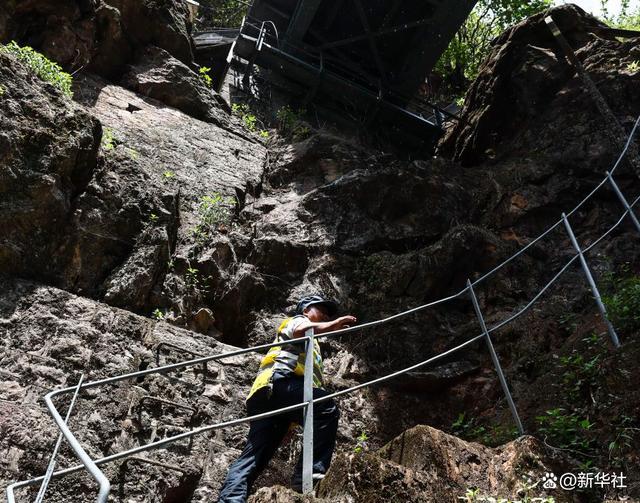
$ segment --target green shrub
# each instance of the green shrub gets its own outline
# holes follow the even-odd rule
[[[367,449],[368,447],[367,441],[369,440],[369,436],[365,430],[362,430],[360,434],[357,438],[356,441],[356,445],[353,449],[355,453],[358,453],[363,451]]]
[[[209,67],[203,66],[199,68],[199,73],[200,77],[204,82],[207,87],[212,87],[213,81],[209,73],[212,69]]]
[[[261,138],[267,139],[269,136],[269,132],[264,129],[258,129],[258,125],[262,123],[250,109],[246,103],[241,104],[235,103],[232,106],[232,113],[241,119],[245,128],[252,132],[257,132]]]
[[[226,224],[230,222],[237,200],[233,197],[225,197],[219,193],[213,193],[211,196],[202,196],[198,209],[202,224],[210,228],[216,227],[221,224]]]
[[[233,215],[233,210],[238,201],[233,197],[225,197],[217,192],[212,194],[204,196],[201,198],[197,209],[200,221],[191,231],[197,242],[202,242],[206,240],[207,236],[224,225],[229,225]]]
[[[106,151],[114,149],[115,145],[115,140],[112,128],[105,127],[103,129],[103,133],[101,141],[101,145],[102,149]]]
[[[74,95],[71,88],[72,84],[72,79],[71,75],[63,71],[61,67],[30,47],[20,47],[15,41],[11,41],[8,45],[0,46],[4,52],[11,54],[19,60],[27,65],[41,79],[51,84],[59,90],[66,96],[70,98]]]
[[[451,429],[454,435],[467,440],[476,439],[484,435],[487,431],[484,426],[477,424],[476,418],[467,418],[465,413],[460,413],[455,421],[451,424]]]
[[[568,397],[571,401],[576,402],[584,398],[588,398],[594,390],[600,386],[601,362],[602,355],[598,353],[593,356],[585,357],[575,349],[569,356],[564,356],[560,357],[560,365],[563,369],[562,378],[563,389],[567,391]]]
[[[603,301],[607,310],[608,316],[615,327],[621,330],[628,331],[636,330],[640,328],[640,277],[636,276],[622,278],[608,278],[611,285],[611,293],[603,296]]]
[[[587,433],[595,425],[586,418],[583,418],[573,412],[569,413],[564,408],[554,408],[556,409],[547,410],[544,416],[537,416],[536,419],[539,425],[539,432],[547,437],[556,447],[576,449],[583,451],[587,451],[591,449],[593,445],[593,441],[587,437]]]
[[[451,424],[451,430],[453,434],[466,440],[475,441],[490,446],[499,446],[518,437],[519,433],[517,427],[509,425],[499,425],[486,427],[478,423],[477,418],[467,418],[465,413],[460,413],[455,421]]]
[[[285,105],[277,111],[276,116],[279,131],[285,136],[291,137],[295,141],[299,141],[308,137],[311,132],[310,128],[305,124],[301,122],[301,118],[307,112],[303,109],[299,109],[295,111],[287,105]]]
[[[613,435],[608,444],[609,460],[612,466],[622,468],[626,468],[628,458],[632,458],[634,449],[634,441],[639,429],[634,426],[637,420],[630,416],[625,414],[613,420],[614,431]]]

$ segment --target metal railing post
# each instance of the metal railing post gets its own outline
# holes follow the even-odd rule
[[[615,181],[609,171],[606,171],[607,178],[615,192],[618,198],[628,212],[630,217],[637,229],[640,233],[640,223],[634,213],[630,205]]]
[[[581,248],[578,243],[571,226],[567,218],[565,213],[562,213],[563,222],[572,244],[578,254],[581,265],[591,289],[597,305],[604,320],[611,339],[616,348],[620,347],[620,343],[616,332],[613,326],[609,320],[597,286],[589,268]]]
[[[51,456],[50,461],[40,488],[36,497],[35,503],[40,503],[43,501],[45,493],[49,483],[55,467],[56,457],[62,441],[63,435],[60,433]],[[81,375],[68,409],[64,421],[67,425],[84,379],[84,375]]]
[[[91,457],[87,453],[75,437],[54,406],[52,398],[56,393],[55,391],[47,394],[44,399],[48,409],[61,432],[65,437],[67,441],[86,468],[89,472],[100,485],[99,493],[96,499],[97,503],[106,503],[110,492],[110,482],[101,470],[97,466]]]
[[[520,419],[501,367],[484,320],[477,298],[470,280],[468,280],[467,284],[475,312],[478,318],[487,345],[499,379],[508,403],[511,413],[519,431],[520,435],[524,435],[524,429]]]
[[[314,431],[313,424],[313,385],[314,363],[314,334],[313,327],[304,333],[307,339],[305,361],[304,386],[304,391],[303,400],[307,404],[304,410],[303,442],[302,463],[302,490],[304,494],[311,493],[313,489],[313,435]]]

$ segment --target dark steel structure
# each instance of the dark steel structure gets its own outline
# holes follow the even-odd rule
[[[446,111],[431,107],[416,108],[413,104],[433,67],[478,0],[253,0],[230,54],[247,61],[247,79],[254,65],[265,68],[289,80],[304,90],[303,100],[320,102],[326,107],[356,111],[367,125],[375,122],[431,144],[441,135],[441,121],[448,115]],[[195,39],[204,41],[206,34],[200,34]]]

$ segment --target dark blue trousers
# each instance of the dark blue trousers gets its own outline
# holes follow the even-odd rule
[[[303,409],[287,413],[251,422],[246,445],[240,456],[231,466],[219,496],[218,503],[245,503],[252,484],[273,456],[287,432],[291,422],[303,423]],[[339,410],[332,399],[314,404],[314,432],[313,473],[325,473],[329,467],[334,449],[339,416]],[[267,397],[266,389],[259,391],[247,401],[247,412],[250,416],[303,402],[303,378],[294,376],[274,378],[271,397]],[[302,472],[302,454],[296,465],[292,482],[293,487],[301,486]],[[330,394],[322,389],[314,388],[314,399]]]

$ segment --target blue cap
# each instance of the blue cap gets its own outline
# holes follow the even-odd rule
[[[332,300],[326,299],[319,295],[315,295],[302,298],[298,303],[295,311],[297,315],[303,314],[303,311],[308,307],[315,305],[321,305],[327,309],[327,313],[330,317],[334,317],[338,311],[338,304]]]

